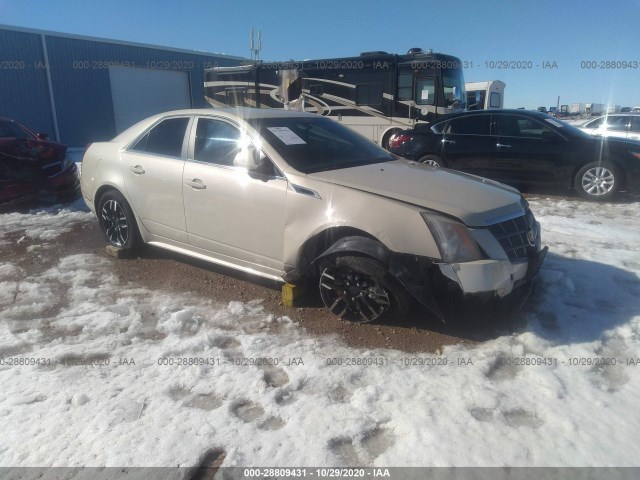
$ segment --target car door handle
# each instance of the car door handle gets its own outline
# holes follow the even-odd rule
[[[202,182],[202,180],[196,178],[190,181],[186,181],[185,184],[195,189],[201,190],[206,189],[206,185]]]
[[[498,143],[496,145],[497,148],[511,148],[511,145],[504,144]]]
[[[129,170],[135,174],[136,174],[140,175],[145,173],[145,171],[143,167],[139,165],[134,165],[136,166],[131,166],[130,165]]]
[[[444,139],[443,138],[442,143],[451,144],[455,144],[456,142],[454,140]]]

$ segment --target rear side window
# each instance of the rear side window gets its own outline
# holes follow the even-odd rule
[[[179,158],[182,156],[182,149],[186,130],[189,120],[186,116],[179,118],[172,118],[164,120],[154,127],[135,143],[131,150],[144,152]]]
[[[473,115],[453,119],[449,123],[447,129],[447,133],[452,134],[477,135],[490,135],[490,123],[491,115]]]

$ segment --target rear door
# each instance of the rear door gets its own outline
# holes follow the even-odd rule
[[[448,167],[481,176],[488,176],[492,174],[495,162],[496,148],[496,140],[491,131],[491,114],[479,114],[457,117],[450,120],[445,128],[442,138],[442,151],[443,157]]]
[[[125,185],[135,214],[140,218],[145,228],[154,235],[187,244],[187,238],[182,193],[182,177],[184,166],[184,154],[186,150],[185,135],[191,120],[189,116],[177,116],[163,119],[143,135],[126,150],[122,152],[122,166]]]

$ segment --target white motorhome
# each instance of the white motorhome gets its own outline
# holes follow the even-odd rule
[[[205,98],[212,107],[246,106],[262,108],[281,108],[306,111],[323,115],[342,123],[386,147],[392,134],[401,129],[412,128],[417,122],[431,122],[441,115],[464,110],[466,98],[464,91],[463,63],[459,58],[413,47],[404,55],[390,54],[382,51],[364,52],[356,57],[280,62],[253,62],[247,65],[230,67],[214,67],[205,71]]]
[[[472,82],[466,82],[465,87],[467,98],[467,110],[498,109],[504,107],[504,91],[506,84],[499,80],[490,80],[492,81]]]

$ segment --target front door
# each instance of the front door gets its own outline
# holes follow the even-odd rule
[[[200,117],[190,141],[189,158],[185,165],[183,180],[185,214],[190,244],[206,250],[219,259],[271,274],[280,274],[283,269],[284,221],[287,182],[266,159],[270,167],[261,174],[252,173],[241,167],[234,165],[234,159],[240,148],[243,136],[238,126],[221,119]]]

